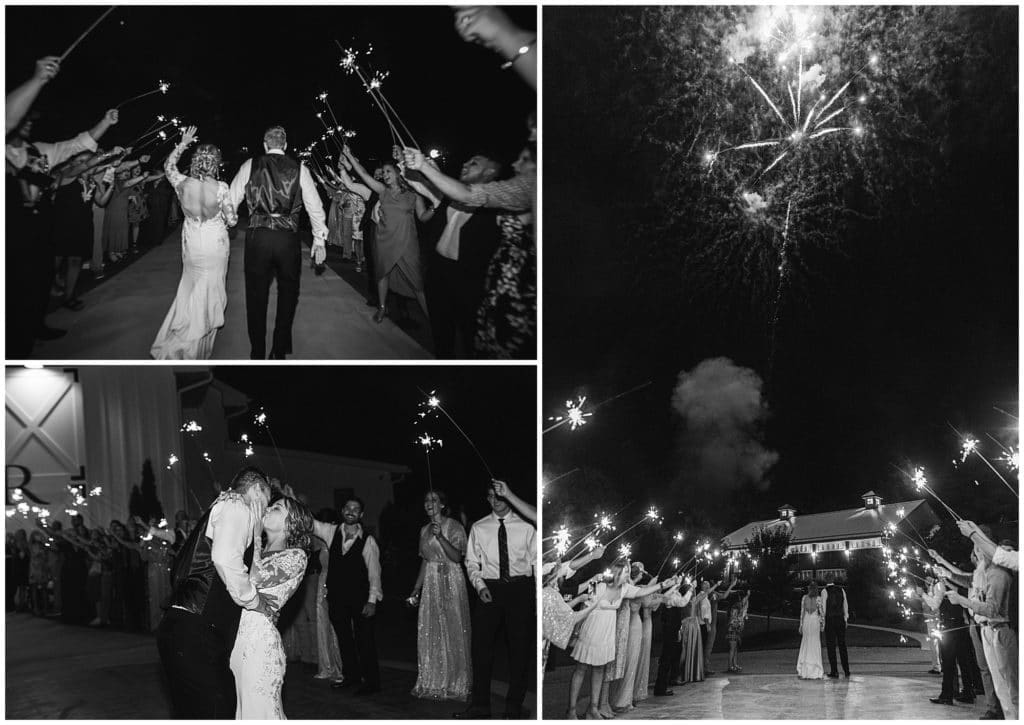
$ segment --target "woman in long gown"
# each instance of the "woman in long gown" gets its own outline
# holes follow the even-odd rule
[[[212,354],[217,331],[224,323],[224,313],[227,301],[225,284],[230,246],[228,227],[237,224],[237,214],[228,201],[228,184],[217,180],[221,154],[215,145],[205,144],[199,146],[193,156],[189,176],[182,175],[177,168],[178,159],[185,148],[195,140],[196,128],[191,126],[184,133],[181,141],[168,158],[164,168],[167,179],[176,191],[185,215],[182,232],[183,271],[176,295],[152,346],[151,355],[156,359],[209,359]]]
[[[422,189],[422,185],[411,185],[402,177],[395,163],[383,163],[383,181],[376,180],[359,162],[345,145],[344,149],[346,158],[367,187],[379,195],[380,215],[375,237],[374,269],[377,279],[378,307],[373,319],[379,323],[387,316],[386,300],[390,289],[403,296],[416,298],[425,316],[430,319],[425,296],[416,221],[425,222],[432,218],[435,208],[427,204],[424,193],[417,193],[413,188]]]
[[[742,636],[746,621],[751,590],[748,589],[745,594],[734,599],[729,608],[729,614],[727,638],[729,645],[729,659],[728,672],[739,672],[743,670],[738,663],[738,653],[742,640]]]
[[[295,592],[304,577],[313,528],[313,516],[299,500],[283,495],[267,508],[261,522],[267,544],[257,547],[250,571],[250,580],[260,595],[265,598],[273,614],[271,618],[257,610],[242,609],[234,646],[230,656],[230,667],[235,679],[237,699],[236,719],[275,720],[285,719],[281,698],[281,691],[287,663],[281,636],[276,626],[276,620],[281,608]],[[258,529],[253,541],[261,542],[261,535]]]
[[[614,682],[610,694],[610,703],[614,712],[623,712],[633,709],[633,695],[640,664],[643,634],[643,625],[640,612],[642,604],[640,599],[634,598],[627,601],[628,618],[623,676]],[[636,562],[631,565],[631,583],[637,585],[645,573],[642,563]]]
[[[324,543],[316,539],[320,568],[317,584],[316,604],[317,651],[318,671],[314,678],[321,679],[328,679],[335,683],[343,682],[343,666],[337,636],[329,617],[326,585],[329,561],[329,550]],[[332,509],[327,509],[319,514],[317,518],[328,523],[337,523],[337,519]]]
[[[703,645],[699,619],[700,603],[716,591],[722,582],[718,582],[707,591],[703,591],[695,595],[686,609],[680,630],[680,639],[682,647],[680,675],[683,682],[694,682],[703,681],[705,677],[703,657]]]
[[[436,490],[427,493],[424,499],[424,508],[430,520],[420,531],[419,550],[422,561],[412,598],[419,601],[417,638],[418,675],[412,693],[415,697],[438,700],[468,700],[472,683],[472,669],[470,656],[471,630],[469,604],[462,564],[467,540],[465,530],[456,520],[447,516],[447,507],[444,493]]]
[[[648,699],[649,695],[652,643],[653,637],[653,613],[662,605],[664,597],[660,594],[652,594],[641,599],[642,637],[639,666],[633,698],[635,704]]]
[[[798,676],[802,679],[824,679],[824,673],[822,660],[820,634],[824,627],[823,607],[817,584],[812,582],[808,587],[808,591],[801,601],[801,606],[799,628],[802,636],[797,665]]]

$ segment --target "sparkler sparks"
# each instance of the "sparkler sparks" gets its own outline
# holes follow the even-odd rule
[[[195,420],[191,420],[184,424],[182,428],[182,432],[193,433],[198,433],[203,430],[202,426]]]
[[[623,559],[628,559],[631,555],[631,544],[624,543],[620,545],[618,552],[619,557]]]
[[[180,459],[173,453],[169,455],[167,469],[171,471],[173,467]]]
[[[968,435],[961,441],[961,462],[965,462],[970,455],[977,452],[978,440],[969,435]]]
[[[416,439],[417,443],[424,447],[427,452],[429,452],[439,447],[443,446],[443,440],[432,436],[429,434],[423,434]]]
[[[592,551],[596,548],[601,545],[599,540],[593,536],[589,536],[585,538],[584,543],[588,551],[588,552]]]
[[[585,412],[582,407],[586,401],[586,396],[579,396],[575,402],[571,400],[567,400],[565,404],[566,412],[564,415],[552,416],[548,420],[557,424],[547,429],[550,430],[565,423],[569,423],[570,429],[574,431],[581,427],[587,423],[587,418],[592,416],[592,412]]]
[[[556,551],[560,557],[564,556],[571,544],[571,537],[569,529],[564,525],[555,531],[555,542],[554,546]]]

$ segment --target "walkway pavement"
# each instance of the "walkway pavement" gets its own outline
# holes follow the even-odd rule
[[[737,674],[726,673],[727,653],[712,654],[712,670],[717,672],[703,682],[673,687],[675,695],[667,697],[650,697],[633,710],[619,715],[619,719],[768,719],[868,719],[887,720],[920,719],[936,720],[977,719],[985,710],[981,698],[973,705],[942,706],[930,703],[929,698],[938,696],[941,687],[940,676],[926,674],[931,665],[927,651],[915,648],[872,647],[849,649],[852,678],[816,681],[800,680],[795,673],[797,650],[771,650],[741,653],[740,661],[743,671]],[[566,665],[544,675],[543,710],[545,719],[563,719],[566,711],[569,683],[573,668]],[[578,711],[583,714],[589,701],[589,684],[584,684]],[[656,656],[651,662],[652,680],[658,664]]]
[[[172,716],[163,686],[155,639],[152,635],[93,629],[20,614],[6,613],[6,697],[5,714],[7,719],[167,719]],[[331,689],[328,682],[314,678],[315,664],[289,663],[283,689],[284,711],[290,719],[446,719],[467,706],[459,702],[438,702],[416,699],[409,694],[416,680],[415,624],[409,638],[410,625],[395,614],[393,619],[378,624],[382,693],[362,698]],[[495,680],[492,685],[492,711],[501,715],[506,684]],[[495,677],[504,677],[503,652],[498,652]],[[404,651],[397,650],[395,633],[402,635]],[[534,693],[527,693],[527,707],[533,712]]]
[[[151,249],[118,273],[81,296],[86,307],[75,313],[62,307],[47,316],[47,325],[69,331],[62,339],[37,344],[32,357],[47,360],[79,360],[112,359],[148,360],[151,344],[174,297],[181,274],[180,236],[171,235],[164,243]],[[329,267],[318,277],[309,266],[308,248],[304,248],[299,302],[293,327],[294,359],[423,359],[432,357],[424,347],[388,319],[379,324],[372,321],[373,308],[367,306],[364,296]],[[227,281],[228,301],[224,326],[218,334],[213,359],[248,360],[249,354],[244,295],[244,232],[233,231]],[[272,285],[268,310],[268,349],[276,311],[276,285]]]

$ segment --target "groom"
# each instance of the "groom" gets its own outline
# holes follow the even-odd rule
[[[275,125],[266,131],[264,137],[265,154],[244,162],[230,186],[229,201],[236,209],[244,197],[250,213],[245,250],[246,311],[252,359],[265,359],[267,307],[271,282],[276,277],[278,286],[277,311],[270,359],[283,359],[292,352],[292,326],[298,301],[302,259],[299,231],[299,218],[304,206],[310,218],[313,231],[312,260],[319,265],[326,259],[325,243],[327,232],[322,203],[310,173],[300,163],[285,155],[287,136],[284,128]]]
[[[243,607],[269,614],[270,610],[249,579],[249,568],[252,562],[254,525],[261,519],[271,495],[269,480],[260,470],[247,466],[235,476],[228,491],[220,495],[192,530],[174,564],[170,604],[159,626],[157,637],[158,650],[169,685],[173,717],[181,719],[233,719],[236,713],[236,690],[229,663]]]

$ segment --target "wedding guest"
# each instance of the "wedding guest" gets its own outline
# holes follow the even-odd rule
[[[700,610],[702,602],[706,600],[710,594],[716,591],[721,582],[711,586],[709,580],[702,583],[701,592],[695,595],[689,606],[688,611],[681,624],[680,635],[682,654],[680,669],[682,683],[703,681],[705,677],[703,666],[703,641]]]
[[[671,590],[665,594],[662,621],[662,648],[654,690],[654,696],[671,696],[675,693],[668,686],[684,684],[679,678],[679,669],[682,657],[682,646],[680,634],[682,623],[682,613],[692,599],[694,591],[691,586],[684,595],[675,590]]]
[[[173,543],[152,533],[155,522],[151,522],[149,531],[140,543],[140,555],[146,564],[147,603],[148,625],[149,631],[156,631],[171,594],[171,566],[173,558]]]
[[[380,692],[380,679],[374,629],[377,602],[382,600],[380,557],[378,544],[373,536],[365,532],[361,524],[364,508],[362,500],[352,496],[342,506],[342,525],[314,521],[314,533],[326,543],[329,551],[326,582],[329,616],[337,637],[344,671],[344,682],[332,682],[332,687],[348,689],[354,687],[356,696]]]
[[[115,174],[115,183],[114,190],[106,206],[106,213],[104,219],[104,244],[111,262],[119,262],[127,256],[132,242],[132,225],[130,221],[130,207],[138,185],[146,181],[144,176],[134,175],[139,165],[119,168]]]
[[[343,682],[343,668],[337,635],[330,620],[327,596],[327,579],[329,568],[329,547],[318,538],[314,537],[314,544],[319,565],[316,605],[317,653],[318,670],[314,677],[318,679],[327,679],[339,684]],[[332,509],[326,508],[319,512],[316,519],[326,524],[337,525],[338,521],[337,515]]]
[[[707,598],[702,602],[701,615],[704,622],[702,628],[704,652],[704,665],[705,675],[715,674],[710,668],[711,662],[711,657],[717,633],[718,603],[720,599],[727,599],[736,583],[734,578],[726,591],[720,594],[716,592],[710,592]]]
[[[934,577],[926,575],[925,580],[926,587],[920,590],[923,604],[923,616],[926,634],[930,633],[938,627],[938,604],[941,600],[941,591],[938,598],[934,596],[937,587],[941,587],[941,583]],[[927,673],[941,675],[941,659],[939,649],[939,643],[937,639],[929,637],[931,643],[930,652],[932,659],[932,667]],[[929,596],[925,596],[926,591]]]
[[[77,153],[96,150],[96,143],[119,118],[117,109],[109,110],[97,125],[70,140],[54,143],[31,141],[33,118],[27,114],[27,106],[20,112],[22,119],[6,143],[7,231],[7,269],[6,296],[8,309],[20,309],[20,314],[8,317],[6,330],[8,359],[26,358],[30,355],[35,339],[56,339],[67,332],[46,327],[45,319],[53,278],[55,256],[50,226],[54,218],[45,191],[51,183],[50,171]],[[37,75],[52,78],[53,63],[40,61],[45,69],[40,73],[37,63]],[[27,97],[36,97],[31,93],[22,93],[13,105],[20,108]],[[9,109],[7,122],[11,123],[12,113]],[[8,109],[13,106],[8,95]],[[41,87],[37,80],[34,87]]]
[[[664,595],[659,593],[641,598],[642,638],[638,673],[636,679],[633,700],[634,705],[648,699],[649,695],[652,645],[653,635],[653,614],[664,603]]]
[[[639,598],[630,598],[626,604],[626,610],[629,616],[624,661],[624,671],[622,676],[609,685],[609,699],[613,712],[620,713],[634,709],[634,693],[640,665],[640,658],[643,642],[643,625],[640,613],[642,603]],[[630,565],[629,583],[637,587],[642,579],[647,578],[642,563],[636,561]]]
[[[31,567],[31,550],[26,531],[22,529],[17,529],[14,534],[12,567],[14,592],[13,596],[14,610],[19,612],[29,610],[30,571]]]
[[[975,540],[974,553],[979,562],[984,563],[984,577],[985,589],[975,597],[965,597],[951,590],[946,593],[946,602],[969,608],[973,612],[986,618],[981,634],[985,656],[1005,719],[1014,720],[1018,718],[1018,648],[1017,635],[1011,624],[1011,610],[1017,587],[1011,570],[995,563],[993,555],[995,550],[979,542],[980,537],[970,536]],[[1002,548],[1010,549],[1009,542],[1003,542]]]
[[[33,75],[19,86],[6,95],[6,107],[5,136],[10,134],[20,125],[44,86],[58,74],[60,68],[61,58],[57,56],[46,56],[36,61]]]
[[[930,604],[938,610],[940,626],[943,632],[939,639],[940,653],[942,665],[942,687],[939,697],[930,699],[933,703],[953,706],[956,695],[971,692],[972,679],[965,657],[966,647],[972,646],[966,632],[962,629],[963,615],[961,607],[945,595],[946,587],[940,584],[933,595],[928,596]],[[960,683],[963,689],[958,694],[958,667],[960,672]]]
[[[480,600],[472,612],[472,636],[471,655],[473,671],[471,707],[454,715],[458,719],[490,718],[490,688],[496,639],[503,633],[508,646],[509,668],[509,682],[505,705],[505,718],[518,720],[523,714],[523,703],[528,685],[526,678],[531,653],[535,653],[535,608],[534,565],[536,561],[536,531],[534,526],[515,513],[507,500],[496,493],[493,483],[488,485],[487,498],[492,512],[472,525],[468,539],[465,557],[466,570]]]
[[[542,611],[542,633],[543,639],[542,662],[542,673],[546,668],[546,663],[551,644],[562,649],[566,648],[575,627],[587,617],[597,605],[597,600],[585,592],[567,602],[559,592],[559,588],[566,578],[587,563],[598,560],[604,556],[604,546],[598,546],[593,551],[567,563],[552,562],[544,565],[543,572]],[[575,611],[574,608],[581,603],[587,603],[582,610]]]
[[[522,29],[515,25],[501,9],[491,6],[470,6],[455,9],[456,29],[465,41],[479,43],[492,50],[504,59],[503,70],[511,68],[532,88],[536,90],[537,81],[536,50],[536,34]]]
[[[324,183],[331,193],[331,204],[328,216],[328,245],[339,246],[345,259],[351,258],[355,264],[357,273],[362,271],[362,237],[361,228],[362,218],[366,211],[365,202],[369,197],[369,189],[363,185],[361,191],[354,191],[347,184],[329,185],[325,179]],[[339,171],[348,176],[345,166],[347,159],[341,158],[338,165]]]
[[[145,220],[141,223],[139,238],[139,245],[143,247],[151,247],[161,244],[168,233],[168,227],[170,208],[172,200],[176,200],[176,195],[171,185],[167,180],[160,163],[156,169],[149,175],[147,200],[149,213]]]
[[[435,356],[439,358],[471,357],[476,333],[476,313],[484,297],[487,269],[499,243],[499,228],[494,210],[481,207],[471,207],[452,201],[445,201],[439,211],[445,215],[446,223],[437,242],[428,268],[427,287],[429,293]],[[465,184],[482,184],[495,180],[501,172],[501,164],[489,156],[478,154],[469,158],[462,166],[459,181]]]
[[[962,534],[969,539],[986,554],[990,557],[994,564],[1008,569],[1014,572],[1018,571],[1018,552],[1014,549],[1007,546],[998,546],[982,532],[979,526],[972,521],[966,520],[961,520],[956,523]]]
[[[536,201],[536,144],[532,142],[512,165],[516,175],[511,179],[480,184],[466,184],[446,176],[415,149],[404,149],[407,168],[418,171],[445,196],[468,207],[484,207],[502,210],[497,220],[502,234],[498,248],[491,260],[485,283],[485,295],[477,314],[476,356],[487,358],[530,358],[536,356],[536,250],[534,234],[534,209]]]
[[[470,611],[462,565],[466,549],[467,537],[462,525],[448,516],[447,498],[443,491],[434,490],[427,493],[423,505],[430,522],[420,530],[419,545],[421,565],[411,599],[419,603],[417,637],[418,676],[412,693],[415,697],[438,700],[468,700],[471,685],[470,637]]]
[[[746,593],[741,596],[736,597],[729,607],[727,639],[729,643],[729,653],[728,672],[742,672],[738,662],[738,654],[742,641],[742,636],[746,621],[751,591],[748,589]]]
[[[379,195],[380,215],[375,236],[375,253],[374,262],[378,300],[378,307],[373,319],[379,323],[387,316],[387,295],[390,289],[403,296],[416,298],[425,316],[429,317],[421,270],[418,235],[415,220],[426,221],[433,217],[434,208],[428,205],[425,196],[413,190],[394,163],[383,163],[382,181],[375,180],[354,156],[347,145],[342,148],[346,158],[366,186]]]

